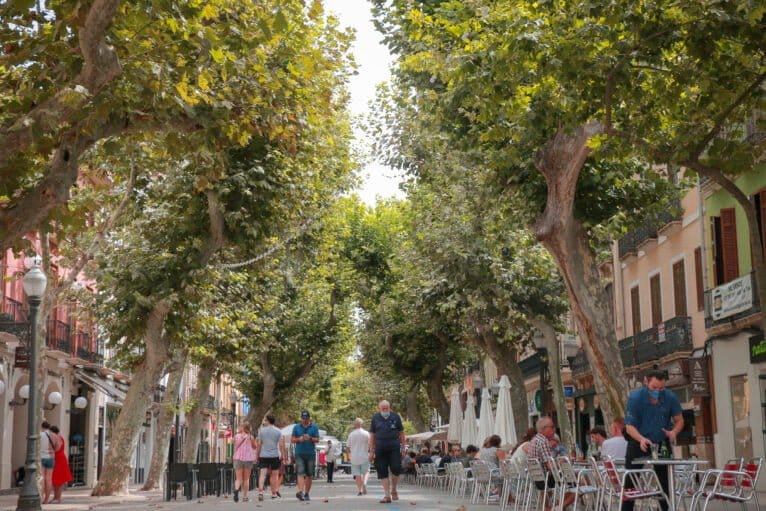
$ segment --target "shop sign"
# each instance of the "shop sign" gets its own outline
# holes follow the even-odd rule
[[[694,396],[710,396],[710,385],[708,377],[708,364],[707,357],[690,359],[691,372],[691,394]]]
[[[714,321],[748,310],[753,306],[752,280],[750,275],[746,275],[713,289],[712,294],[712,299],[713,307],[712,316]]]
[[[14,368],[20,368],[25,369],[29,367],[30,357],[29,353],[25,346],[17,346],[15,349]]]
[[[535,408],[538,412],[542,412],[543,410],[543,404],[542,402],[543,398],[542,391],[543,390],[539,389],[535,392],[534,398],[534,402]]]
[[[750,362],[754,364],[766,361],[766,340],[762,334],[757,334],[749,338],[749,344]]]

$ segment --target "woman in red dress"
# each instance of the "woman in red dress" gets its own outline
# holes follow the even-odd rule
[[[60,440],[59,445],[59,449],[55,451],[55,459],[52,477],[52,482],[54,489],[54,499],[49,503],[61,503],[61,498],[63,489],[66,484],[73,480],[73,478],[65,452],[65,443],[64,439],[60,434],[60,429],[56,426],[51,426],[50,431],[58,435]]]

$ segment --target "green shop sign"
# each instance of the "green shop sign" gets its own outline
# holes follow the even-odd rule
[[[755,363],[766,362],[766,341],[762,333],[753,336],[749,338],[749,347],[750,359],[751,363]]]

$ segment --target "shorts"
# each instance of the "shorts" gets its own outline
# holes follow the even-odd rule
[[[313,454],[306,454],[296,453],[295,456],[296,476],[305,476],[312,477],[314,473],[315,469],[316,456]]]
[[[555,480],[552,474],[548,473],[547,482],[547,488],[550,489],[556,487]],[[537,489],[541,491],[545,489],[545,482],[541,481],[534,481],[535,485]]]
[[[264,469],[279,470],[281,465],[280,458],[276,457],[262,457],[259,461],[259,468]]]
[[[357,465],[353,464],[351,466],[351,475],[363,475],[369,472],[370,466],[370,462],[366,462]]]
[[[390,470],[390,473],[395,476],[399,476],[402,472],[401,461],[401,454],[399,448],[392,448],[394,449],[380,450],[375,450],[375,466],[378,479],[383,479],[388,478]]]
[[[233,459],[233,465],[235,470],[252,469],[253,465],[254,465],[254,461],[249,461],[239,460],[235,459],[234,461]]]
[[[47,469],[53,469],[54,467],[54,458],[41,458],[41,464],[42,468]]]

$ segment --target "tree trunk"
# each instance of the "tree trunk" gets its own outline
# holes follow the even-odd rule
[[[175,414],[178,413],[177,402],[186,362],[186,351],[178,350],[170,364],[167,388],[159,409],[157,428],[155,434],[154,447],[149,471],[141,491],[149,491],[161,486],[168,459],[171,430]]]
[[[548,188],[548,193],[545,211],[535,224],[536,237],[546,248],[555,260],[565,282],[570,306],[578,326],[578,332],[593,373],[596,389],[601,398],[602,407],[607,423],[619,415],[624,415],[626,396],[623,365],[620,357],[613,326],[613,305],[602,283],[588,233],[574,216],[574,199],[578,177],[589,152],[587,144],[590,137],[601,132],[603,127],[598,123],[591,123],[570,133],[562,130],[537,154],[536,166],[545,178]]]
[[[441,333],[436,334],[440,342],[440,349],[438,355],[438,364],[433,368],[429,374],[426,382],[426,391],[430,401],[431,405],[435,408],[442,418],[449,418],[449,412],[450,406],[444,392],[444,372],[448,364],[447,355],[447,347],[449,340],[445,335]]]
[[[554,400],[558,420],[558,424],[561,434],[561,441],[572,451],[575,444],[575,439],[572,426],[566,406],[561,375],[561,359],[559,345],[559,341],[556,336],[555,328],[545,320],[533,319],[529,321],[543,334],[543,342],[548,354],[548,365]]]
[[[199,367],[194,395],[191,402],[191,407],[186,413],[186,429],[187,433],[186,442],[183,449],[182,462],[189,463],[196,463],[199,444],[201,440],[201,433],[204,421],[203,410],[207,407],[211,380],[215,372],[215,359],[207,358],[200,363]]]
[[[483,321],[473,320],[474,326],[479,335],[470,340],[490,357],[497,368],[499,377],[504,374],[508,377],[511,386],[510,390],[514,421],[514,426],[517,438],[521,438],[529,426],[526,385],[520,368],[518,364],[518,348],[500,342],[494,332]]]
[[[418,392],[419,388],[417,383],[413,383],[406,395],[405,403],[407,419],[411,422],[416,431],[425,431],[429,428],[423,421],[418,400]]]
[[[134,442],[144,420],[149,404],[146,397],[152,395],[157,384],[163,373],[169,357],[169,339],[161,334],[165,318],[170,309],[170,301],[164,298],[155,304],[147,319],[147,328],[144,336],[145,350],[142,361],[135,367],[129,390],[115,425],[101,478],[92,492],[92,496],[104,496],[127,493],[127,487],[130,470],[129,461],[134,447]]]

